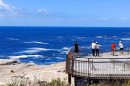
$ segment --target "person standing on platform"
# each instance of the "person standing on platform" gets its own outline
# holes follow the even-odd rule
[[[116,48],[116,44],[113,42],[111,46],[112,50],[112,54],[114,57],[114,55]]]
[[[93,41],[91,45],[92,51],[92,55],[95,56],[96,44],[95,40],[94,43]]]
[[[124,55],[123,54],[123,49],[124,47],[122,41],[119,42],[120,54]]]
[[[98,42],[96,42],[96,56],[99,56],[99,51],[101,44],[100,46]]]
[[[79,45],[77,41],[75,41],[74,46],[74,52],[76,57],[80,56],[79,55]]]

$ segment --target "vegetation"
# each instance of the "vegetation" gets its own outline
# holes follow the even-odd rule
[[[8,86],[70,86],[64,82],[66,81],[62,81],[58,78],[59,79],[53,80],[50,82],[43,81],[39,81],[35,83],[27,83],[27,81],[20,80],[16,80],[15,82],[5,85]]]
[[[55,79],[50,82],[43,81],[35,80],[35,82],[31,82],[30,83],[29,78],[25,78],[24,74],[23,76],[19,76],[15,77],[12,78],[12,82],[11,83],[6,85],[7,86],[71,86],[67,84],[66,83],[65,81],[61,81],[58,77],[58,79]],[[99,80],[97,81],[91,81],[89,86],[130,86],[130,80]],[[86,86],[88,86],[87,84]]]
[[[53,80],[49,83],[44,81],[45,82],[38,82],[39,84],[39,86],[70,86],[64,82],[66,81],[62,81],[58,78],[57,80]]]

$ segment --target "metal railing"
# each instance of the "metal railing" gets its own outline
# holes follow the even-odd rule
[[[67,55],[66,62],[66,70],[67,74],[71,74],[73,76],[81,76],[85,77],[98,78],[122,78],[120,79],[125,78],[129,78],[130,80],[130,55],[129,57],[130,48],[127,49],[129,50],[125,50],[125,52],[127,55],[128,56],[123,55],[118,57],[114,57],[110,55],[110,57],[108,58],[102,57],[104,56],[100,57],[90,57],[91,54],[87,54],[88,56],[88,58],[76,58],[70,59]],[[81,55],[78,56],[80,57],[84,56],[83,54]]]
[[[66,61],[68,62],[66,66],[66,70],[68,74],[70,74],[74,76],[83,76],[87,77],[100,78],[130,78],[130,58],[88,58],[85,60],[70,60]]]

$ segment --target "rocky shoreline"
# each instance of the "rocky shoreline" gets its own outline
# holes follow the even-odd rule
[[[38,65],[31,63],[22,63],[18,61],[15,59],[0,59],[0,85],[4,85],[10,83],[11,83],[16,80],[20,79],[24,79],[29,83],[34,83],[38,81],[45,81],[49,82],[53,79],[55,79],[59,78],[63,81],[67,81],[67,74],[65,72],[65,62],[60,62],[55,64],[47,65]]]

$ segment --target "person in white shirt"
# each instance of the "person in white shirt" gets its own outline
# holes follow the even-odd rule
[[[120,54],[123,54],[123,49],[124,47],[122,41],[119,42]]]
[[[96,46],[95,40],[91,45],[92,51],[92,55],[95,56],[95,52]]]
[[[99,56],[99,52],[100,46],[98,42],[96,42],[96,56]]]

